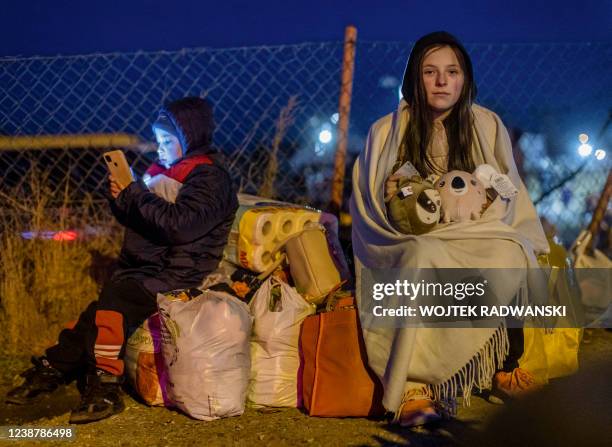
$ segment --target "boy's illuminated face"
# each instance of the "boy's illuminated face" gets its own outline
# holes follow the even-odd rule
[[[153,128],[158,145],[158,151],[159,163],[168,168],[176,161],[183,156],[183,151],[179,139],[171,133],[159,128]]]

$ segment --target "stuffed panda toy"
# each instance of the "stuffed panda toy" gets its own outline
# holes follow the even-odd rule
[[[453,170],[440,177],[435,184],[435,188],[440,196],[442,204],[442,222],[446,223],[455,222],[462,222],[479,219],[487,204],[487,195],[485,187],[476,175],[463,171]]]
[[[435,189],[433,183],[429,180],[424,180],[418,175],[412,175],[414,176],[402,178],[399,183],[398,192],[389,200],[388,207],[388,216],[390,221],[395,228],[402,233],[419,235],[427,232],[433,228],[440,220],[440,210],[441,202],[439,193]]]

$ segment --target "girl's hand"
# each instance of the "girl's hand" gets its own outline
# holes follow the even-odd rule
[[[394,174],[387,179],[385,183],[385,196],[384,201],[387,202],[396,194],[399,188],[399,181],[402,176]]]
[[[110,192],[113,198],[116,199],[125,187],[120,184],[112,175],[109,175],[109,182]]]

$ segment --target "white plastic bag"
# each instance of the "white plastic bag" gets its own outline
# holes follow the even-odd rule
[[[181,301],[159,294],[157,298],[162,330],[162,349],[169,376],[167,391],[169,398],[174,405],[196,419],[211,420],[243,414],[250,370],[249,339],[252,322],[247,305],[231,295],[223,292],[206,291],[190,301]]]
[[[169,403],[166,395],[167,379],[167,372],[162,355],[160,322],[158,312],[150,317],[132,333],[126,344],[126,349],[124,359],[126,373],[133,387],[147,404],[162,406]]]
[[[298,344],[301,325],[304,319],[315,312],[316,306],[305,301],[293,288],[272,276],[261,285],[250,304],[251,312],[254,318],[251,346],[251,379],[249,385],[248,400],[255,406],[294,407],[298,406],[297,383],[299,364]],[[279,301],[274,301],[271,290],[277,286],[280,290]]]

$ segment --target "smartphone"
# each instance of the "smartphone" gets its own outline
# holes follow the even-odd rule
[[[134,179],[130,167],[122,150],[115,150],[104,153],[103,157],[109,171],[122,187],[127,187]]]

